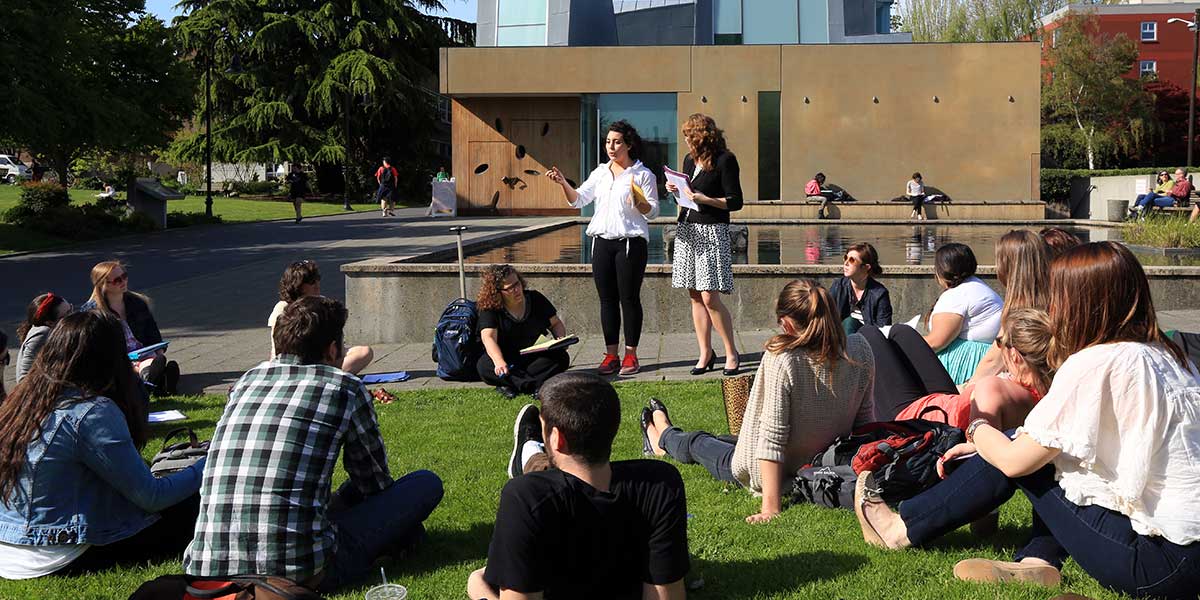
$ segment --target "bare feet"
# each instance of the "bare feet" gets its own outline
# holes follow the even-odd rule
[[[652,450],[656,456],[663,456],[667,453],[660,447],[659,442],[663,431],[672,426],[667,414],[661,410],[654,410],[652,413],[652,420],[646,430]]]
[[[863,471],[856,482],[854,506],[862,531],[864,539],[868,544],[889,549],[901,549],[909,547],[911,543],[907,536],[907,530],[903,520],[878,495],[877,488],[871,471]]]
[[[1061,581],[1061,575],[1058,569],[1043,560],[1035,558],[1025,558],[1018,562],[1008,562],[974,558],[958,562],[953,569],[956,578],[967,581],[986,582],[1005,582],[1012,581],[1032,583],[1050,587],[1058,586]]]

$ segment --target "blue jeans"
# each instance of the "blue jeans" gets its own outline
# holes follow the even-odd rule
[[[1148,208],[1152,205],[1159,207],[1169,207],[1175,205],[1175,199],[1168,195],[1164,196],[1153,193],[1148,193],[1137,196],[1134,206],[1141,206],[1144,208]]]
[[[1026,476],[1011,479],[978,456],[964,462],[942,482],[899,505],[899,513],[907,527],[909,540],[916,546],[927,543],[998,508],[1018,490],[1024,492],[1032,504],[1034,513],[1030,540],[1016,555],[1015,560],[1030,557],[1042,559],[1059,568],[1068,556],[1074,558],[1081,568],[1107,588],[1131,595],[1173,598],[1195,598],[1200,585],[1200,542],[1183,546],[1172,543],[1159,536],[1140,535],[1133,531],[1129,517],[1100,506],[1079,506],[1068,500],[1056,481],[1053,464]]]
[[[420,540],[424,533],[423,523],[444,497],[441,479],[431,471],[423,470],[410,473],[397,480],[387,489],[367,497],[362,497],[348,481],[335,494],[330,503],[329,517],[337,530],[337,549],[332,561],[328,562],[318,591],[327,593],[376,573],[372,569],[375,559],[392,551],[403,550]]]
[[[699,431],[686,433],[677,427],[671,427],[662,432],[659,442],[660,448],[677,461],[684,464],[699,464],[705,467],[718,481],[738,482],[731,471],[731,463],[736,444],[718,438],[706,432]]]

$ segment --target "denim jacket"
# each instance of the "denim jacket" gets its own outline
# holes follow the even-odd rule
[[[80,394],[76,391],[65,394],[61,403],[45,420],[39,433],[30,443],[14,490],[0,504],[0,542],[19,545],[108,544],[130,537],[158,520],[158,512],[179,502],[196,493],[200,485],[204,460],[180,472],[161,478],[154,477],[134,444],[123,413],[115,403],[102,396],[78,400]]]

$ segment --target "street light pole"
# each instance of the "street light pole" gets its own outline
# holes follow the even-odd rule
[[[205,215],[210,218],[213,216],[212,177],[212,151],[211,128],[211,84],[213,61],[213,52],[216,44],[210,40],[205,79],[205,148],[206,184]]]
[[[1189,170],[1193,165],[1193,156],[1195,115],[1197,66],[1200,61],[1200,7],[1195,12],[1192,23],[1193,39],[1193,61],[1189,86],[1190,93],[1189,106],[1188,137],[1187,164]]]
[[[353,84],[353,79],[347,87],[345,102],[345,133],[346,137],[345,152],[345,158],[343,166],[344,184],[344,200],[343,209],[348,212],[353,210],[349,199],[350,189],[350,178],[351,148],[352,140],[350,128],[351,128],[351,114],[350,107],[353,96],[352,92]]]

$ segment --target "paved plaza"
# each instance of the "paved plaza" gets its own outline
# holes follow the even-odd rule
[[[374,212],[305,219],[304,223],[272,222],[188,228],[81,245],[61,250],[0,258],[0,280],[5,282],[0,299],[0,325],[12,337],[30,298],[50,289],[81,305],[90,293],[89,269],[99,261],[114,257],[129,263],[130,289],[150,295],[164,338],[171,340],[170,356],[180,362],[184,374],[180,386],[182,393],[223,393],[243,372],[269,356],[270,344],[266,318],[277,299],[277,282],[282,271],[291,261],[313,259],[322,266],[322,293],[344,300],[344,279],[339,270],[340,265],[369,258],[417,254],[453,245],[450,225],[468,225],[467,241],[557,219],[536,217],[433,219],[424,217],[424,208],[398,210],[395,218],[383,218]],[[639,353],[644,369],[630,380],[688,380],[698,352],[693,335],[645,333]],[[376,360],[367,372],[408,370],[412,380],[385,386],[397,390],[450,385],[484,385],[443,382],[435,377],[429,342],[374,345]],[[571,348],[572,368],[593,369],[604,351],[600,332],[576,331],[582,342]],[[739,340],[746,368],[754,369],[771,331],[740,331]],[[1162,327],[1200,332],[1200,310],[1160,311]],[[12,387],[13,369],[5,370],[6,386]],[[763,298],[763,310],[770,310],[771,298]],[[719,370],[703,377],[719,378]],[[434,302],[445,303],[452,298],[436,298]],[[16,339],[9,342],[15,356]]]

